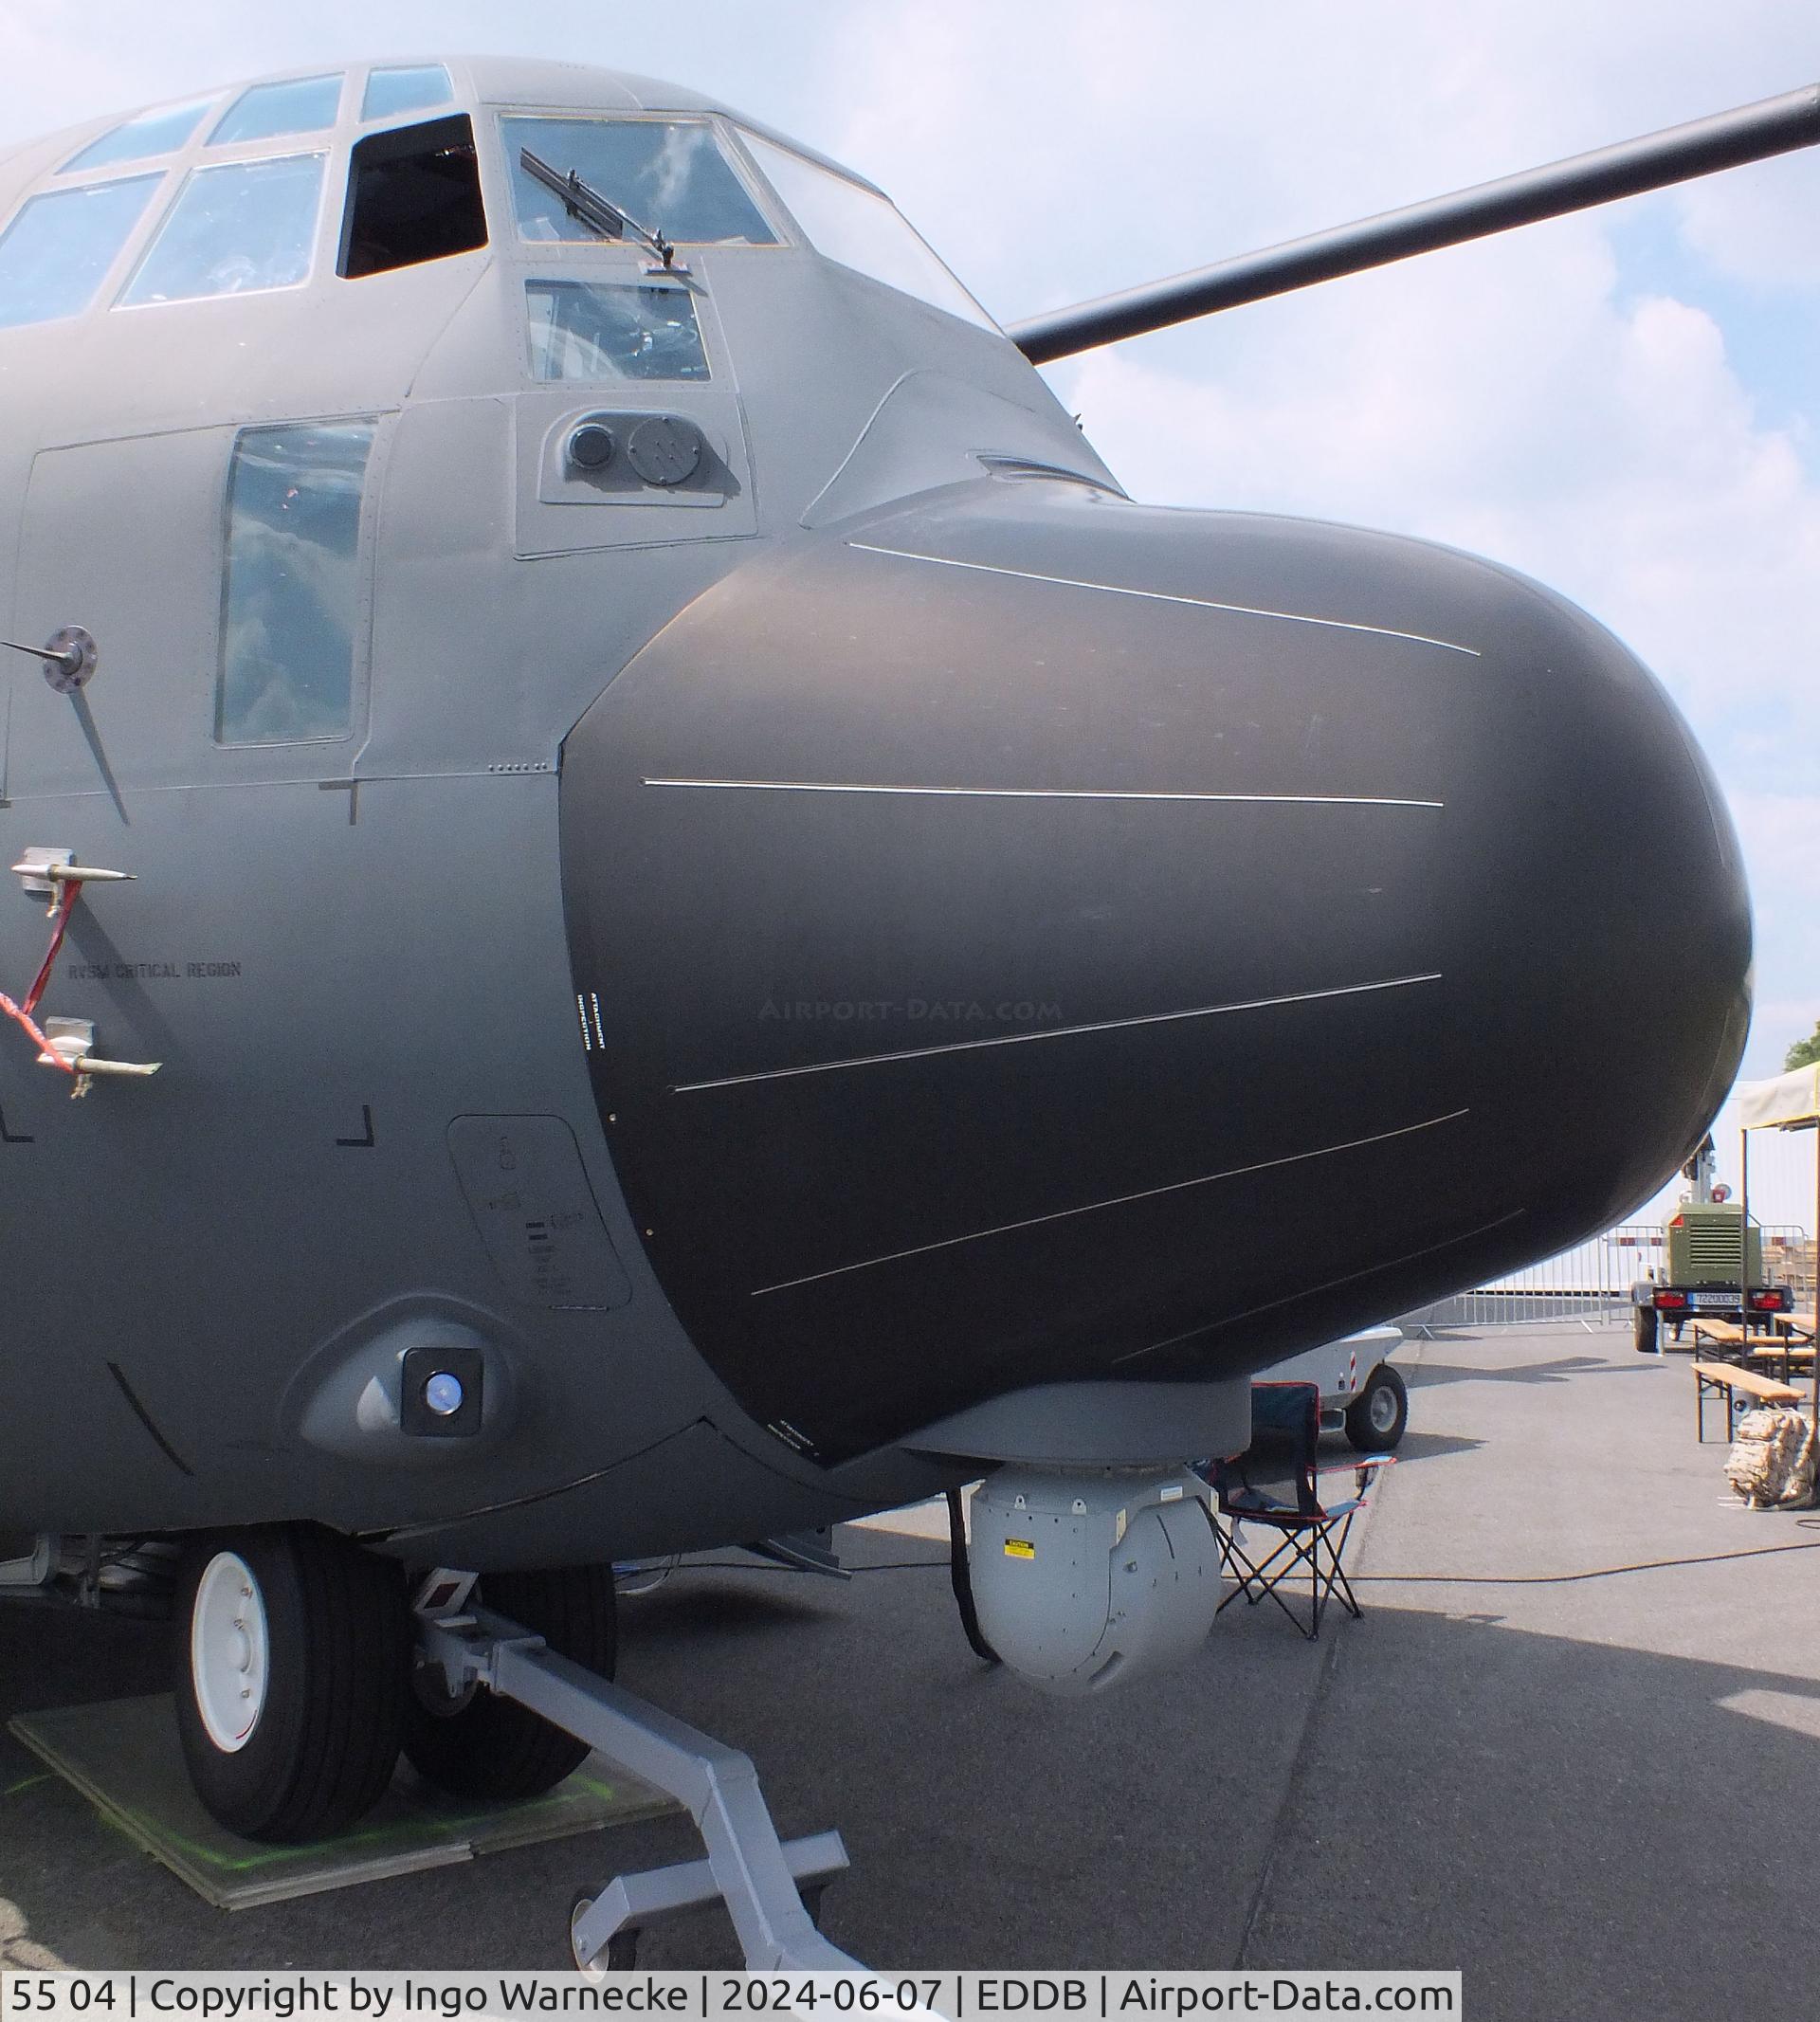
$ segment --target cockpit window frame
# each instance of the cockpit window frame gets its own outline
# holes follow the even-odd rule
[[[158,168],[136,171],[123,164],[124,173],[92,175],[66,184],[54,178],[29,188],[0,222],[0,248],[4,246],[37,204],[138,184],[150,185],[137,213],[105,263],[98,268],[88,295],[78,307],[47,315],[34,315],[15,320],[0,320],[0,335],[77,322],[96,313],[103,299],[110,302],[140,256],[157,219],[168,205],[170,179],[168,173]]]
[[[566,120],[620,125],[699,126],[711,131],[722,158],[741,191],[774,236],[772,245],[730,240],[696,240],[679,236],[664,218],[641,218],[639,222],[664,231],[679,248],[704,253],[769,254],[797,243],[794,224],[737,141],[737,127],[719,113],[642,108],[621,110],[498,102],[483,108],[489,118],[504,209],[496,211],[495,245],[533,261],[616,250],[625,245],[647,258],[631,241],[609,242],[588,236],[539,241],[523,235],[519,209],[516,158],[505,123],[513,119]],[[600,193],[616,202],[615,192],[609,190]]]
[[[318,136],[335,136],[348,125],[350,73],[345,69],[264,80],[242,86],[218,112],[202,144],[205,155],[214,155],[218,150],[239,149],[283,141],[293,142],[291,152],[304,152],[303,142]],[[222,129],[242,113],[249,100],[285,91],[301,91],[312,85],[333,85],[334,104],[327,119],[248,134],[223,135]]]
[[[221,94],[215,93],[165,101],[119,118],[83,144],[56,170],[46,188],[61,185],[66,178],[78,182],[110,171],[145,170],[154,165],[165,163],[199,145],[201,134],[221,108]],[[164,146],[150,148],[136,154],[103,155],[100,160],[87,158],[135,127],[158,119],[176,118],[187,112],[194,115],[183,136]]]
[[[113,295],[109,313],[129,314],[173,310],[208,302],[236,301],[296,293],[309,288],[318,278],[330,213],[329,195],[339,166],[344,178],[348,151],[332,140],[319,148],[230,155],[219,160],[185,160],[174,195],[166,197],[152,231],[143,238],[134,263]],[[320,163],[314,196],[314,211],[304,246],[305,265],[296,279],[242,288],[223,288],[165,298],[131,299],[192,188],[200,189],[204,179],[244,170],[309,162]]]

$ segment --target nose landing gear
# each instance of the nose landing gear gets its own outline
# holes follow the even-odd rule
[[[409,1624],[400,1568],[311,1524],[285,1524],[238,1531],[192,1547],[179,1578],[177,1618],[182,1631],[176,1699],[180,1740],[191,1778],[208,1811],[231,1831],[261,1841],[308,1842],[347,1830],[376,1801],[391,1776],[403,1738],[408,1691]]]
[[[820,1886],[848,1865],[840,1835],[830,1831],[786,1843],[780,1841],[749,1758],[707,1737],[548,1649],[542,1639],[483,1608],[465,1608],[466,1583],[452,1576],[461,1597],[440,1612],[419,1609],[419,1633],[426,1657],[441,1667],[451,1694],[473,1683],[542,1717],[636,1776],[676,1797],[689,1811],[706,1844],[707,1859],[651,1871],[619,1875],[598,1896],[578,1898],[570,1914],[571,1951],[578,1969],[629,1967],[642,1930],[655,1920],[720,1902],[730,1912],[749,1970],[864,1971],[820,1934],[809,1905],[819,1907]]]
[[[178,1721],[186,1758],[202,1802],[224,1826],[249,1838],[288,1843],[327,1838],[351,1827],[383,1792],[402,1750],[424,1776],[464,1797],[518,1798],[552,1788],[592,1751],[682,1803],[701,1832],[707,1858],[652,1871],[624,1874],[571,1908],[571,1952],[584,1973],[630,1967],[643,1931],[658,1920],[719,1903],[729,1911],[750,1969],[863,1971],[818,1930],[822,1889],[848,1862],[838,1831],[780,1841],[749,1758],[650,1706],[610,1680],[615,1655],[615,1595],[609,1566],[487,1576],[432,1571],[408,1601],[403,1567],[316,1525],[292,1523],[237,1530],[200,1541],[188,1552],[179,1583]]]

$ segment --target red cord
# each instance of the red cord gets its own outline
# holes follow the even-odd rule
[[[51,975],[55,961],[64,942],[73,907],[81,893],[80,881],[66,881],[55,915],[56,921],[50,945],[22,1008],[27,1016],[34,1012]]]
[[[52,1048],[48,1040],[27,1012],[4,994],[0,993],[0,1011],[19,1024],[39,1048],[46,1063],[57,1066],[74,1077],[78,1070],[73,1063],[65,1059]]]
[[[78,1073],[76,1066],[55,1050],[32,1017],[48,981],[64,939],[73,906],[81,895],[80,881],[64,881],[55,915],[55,924],[50,945],[22,1007],[0,992],[0,1011],[20,1026],[34,1042],[46,1061],[73,1077]]]

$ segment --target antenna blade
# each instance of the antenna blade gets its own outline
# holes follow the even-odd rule
[[[1009,325],[1006,334],[1037,364],[1419,254],[1820,143],[1820,85],[1814,85],[1113,295]]]

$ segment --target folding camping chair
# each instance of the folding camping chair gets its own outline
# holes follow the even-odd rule
[[[1252,1385],[1252,1443],[1245,1453],[1210,1465],[1207,1476],[1217,1494],[1219,1514],[1228,1521],[1221,1537],[1225,1564],[1237,1584],[1220,1604],[1220,1612],[1242,1596],[1252,1606],[1268,1594],[1308,1640],[1317,1640],[1326,1602],[1335,1597],[1356,1619],[1362,1612],[1341,1565],[1346,1542],[1375,1470],[1393,1462],[1392,1455],[1365,1455],[1341,1469],[1319,1467],[1320,1394],[1315,1383],[1265,1383]],[[1305,1624],[1279,1589],[1305,1571],[1309,1580],[1310,1618]],[[1275,1546],[1256,1561],[1247,1551],[1240,1533],[1243,1524],[1256,1524],[1279,1537]],[[1354,1475],[1353,1494],[1330,1503],[1322,1500],[1320,1478],[1341,1473]]]

